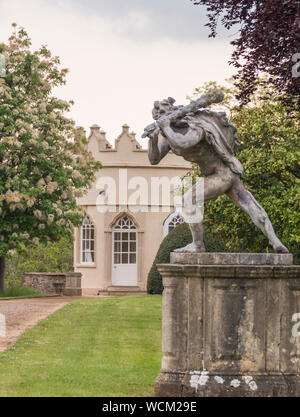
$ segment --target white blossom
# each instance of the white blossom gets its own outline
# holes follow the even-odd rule
[[[43,218],[42,217],[42,212],[39,210],[34,210],[34,212],[33,212],[35,217],[37,217],[39,219]]]

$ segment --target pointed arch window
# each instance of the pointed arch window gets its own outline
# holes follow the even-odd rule
[[[94,225],[88,216],[85,216],[82,225],[80,229],[80,262],[84,264],[93,264],[95,261],[95,232]]]
[[[164,223],[164,236],[167,236],[169,232],[170,232],[174,229],[179,225],[183,223],[184,223],[184,219],[182,215],[178,212],[174,211],[176,212],[171,213],[166,219]]]

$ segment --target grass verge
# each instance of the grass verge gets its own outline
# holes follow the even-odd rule
[[[153,396],[153,383],[160,369],[161,353],[161,296],[147,296],[105,297],[101,299],[81,299],[74,301],[53,314],[25,333],[11,349],[0,353],[0,396],[128,396]]]
[[[0,292],[0,299],[7,298],[19,298],[39,296],[43,296],[46,295],[41,293],[36,289],[31,287],[25,286],[14,286],[7,288],[4,292]]]

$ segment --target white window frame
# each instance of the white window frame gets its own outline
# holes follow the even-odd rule
[[[180,216],[182,219],[183,220],[182,223],[178,223],[178,225],[184,223],[183,217],[180,211],[175,210],[175,211],[170,214],[165,220],[163,224],[163,229],[164,237],[166,237],[169,233],[169,226],[171,222],[172,222],[175,217]]]
[[[80,228],[80,264],[85,265],[94,265],[95,263],[95,228],[94,223],[93,223],[88,215],[86,215],[83,220],[83,222]],[[92,249],[88,249],[91,258],[90,262],[86,260],[86,256],[84,256],[83,245],[83,229],[86,228],[86,230],[90,230],[90,233],[89,238],[85,238],[85,242],[89,242],[89,248],[91,248],[92,247],[92,243],[93,241],[93,251]],[[93,230],[93,239],[91,236],[91,230]],[[86,249],[85,251],[85,255],[87,253]],[[92,259],[92,255],[93,253],[93,257]]]

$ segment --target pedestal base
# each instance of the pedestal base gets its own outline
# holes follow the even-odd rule
[[[271,373],[247,375],[201,372],[196,374],[192,373],[186,373],[164,372],[162,371],[156,379],[154,389],[154,395],[158,397],[300,397],[300,376],[296,374],[289,374]]]
[[[159,265],[159,270],[163,277],[164,290],[163,297],[163,351],[162,368],[155,384],[155,396],[198,397],[230,396],[235,397],[271,397],[300,396],[300,266],[292,266],[292,255],[262,254],[185,254],[175,253],[170,260],[177,263]],[[223,264],[212,264],[216,259]]]

